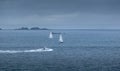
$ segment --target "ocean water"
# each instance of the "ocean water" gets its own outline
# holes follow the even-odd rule
[[[58,41],[59,36],[58,34],[54,34],[54,38],[52,39],[50,39],[48,38],[50,30],[48,31],[48,30],[29,31],[25,30],[1,30],[0,33],[0,71],[120,71],[120,30],[51,30],[52,31],[58,33],[60,33],[59,32],[63,34],[64,43],[60,44]],[[45,46],[54,50],[52,51],[46,51],[38,50],[44,47]]]

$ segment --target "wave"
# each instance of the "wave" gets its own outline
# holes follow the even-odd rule
[[[53,49],[47,48],[48,49],[38,48],[40,49],[36,49],[26,50],[0,50],[0,53],[27,53],[40,52],[48,52],[53,51]]]

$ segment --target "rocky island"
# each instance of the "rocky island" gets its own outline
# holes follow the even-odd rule
[[[37,27],[33,27],[29,29],[32,30],[49,30],[46,28],[41,28]]]
[[[30,29],[26,27],[22,27],[18,29],[14,29],[17,30],[28,30]]]
[[[30,28],[26,27],[22,27],[14,30],[49,30],[47,28],[43,28],[35,27]]]
[[[40,30],[40,28],[38,27],[34,27],[30,28],[30,30]]]

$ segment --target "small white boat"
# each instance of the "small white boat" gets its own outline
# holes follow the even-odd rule
[[[59,42],[61,43],[65,42],[63,40],[62,34],[60,34],[59,37]]]
[[[43,50],[41,51],[53,51],[53,49],[45,47],[41,49]]]

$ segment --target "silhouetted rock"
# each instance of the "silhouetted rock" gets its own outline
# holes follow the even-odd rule
[[[49,30],[46,28],[41,28],[41,30]]]
[[[30,29],[26,27],[22,27],[14,30],[49,30],[47,28],[43,28],[35,27],[30,28]]]
[[[38,27],[33,27],[29,30],[40,30],[40,28]]]
[[[28,30],[30,29],[26,27],[22,27],[18,29],[16,30]]]
[[[41,28],[37,27],[33,27],[29,30],[49,30],[46,28]]]
[[[3,29],[1,28],[0,28],[1,31]]]

